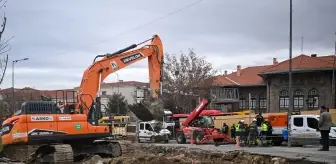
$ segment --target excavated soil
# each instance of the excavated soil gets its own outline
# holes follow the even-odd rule
[[[190,149],[182,147],[174,147],[176,148],[169,147],[157,146],[149,144],[145,144],[129,143],[123,142],[123,148],[126,152],[121,157],[113,159],[104,159],[98,156],[94,156],[86,161],[81,162],[87,164],[98,164],[96,163],[105,164],[210,164],[208,163],[215,164],[322,164],[322,162],[313,162],[305,160],[299,159],[288,159],[280,157],[275,157],[264,155],[260,155],[252,154],[242,151],[233,151],[225,153],[209,151],[198,149]]]

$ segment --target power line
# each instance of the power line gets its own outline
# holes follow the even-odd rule
[[[191,7],[203,1],[204,0],[199,0],[190,4],[179,9],[169,13],[161,17],[155,19],[151,21],[144,24],[140,25],[136,27],[125,31],[108,38],[97,42],[98,43],[91,44],[91,46],[94,45],[96,45],[100,43],[108,41],[110,39],[115,38],[122,35],[135,31],[152,24],[168,17],[178,13]],[[56,53],[59,55],[61,54],[65,54],[68,52],[64,52],[60,53]]]

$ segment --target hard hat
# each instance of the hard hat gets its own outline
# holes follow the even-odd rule
[[[244,120],[241,120],[241,122],[244,122]]]
[[[253,121],[257,121],[254,117]]]

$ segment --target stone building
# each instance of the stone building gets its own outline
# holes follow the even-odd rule
[[[288,74],[289,60],[278,62],[276,58],[273,59],[273,64],[269,65],[248,67],[243,69],[242,70],[239,64],[236,71],[230,74],[225,73],[224,75],[216,76],[212,89],[212,93],[216,98],[210,105],[211,108],[217,108],[226,112],[246,110],[247,109],[255,110],[257,112],[280,112],[287,111],[289,107]],[[335,108],[335,88],[332,96],[332,76],[334,61],[334,56],[318,56],[315,54],[310,55],[312,56],[302,55],[297,56],[292,59],[292,78],[293,104],[294,110],[310,110],[317,109],[319,106],[324,105],[330,108]]]

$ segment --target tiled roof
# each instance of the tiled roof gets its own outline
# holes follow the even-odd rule
[[[251,85],[262,85],[264,84],[263,79],[257,74],[264,70],[272,66],[270,65],[266,65],[264,66],[254,66],[245,68],[240,70],[240,74],[238,77],[237,72],[237,71],[227,75],[226,76],[220,75],[216,77],[215,76],[214,85],[225,86],[231,86],[240,85],[244,86]]]
[[[319,70],[327,69],[331,69],[333,66],[333,56],[313,57],[305,55],[300,55],[292,59],[292,69],[293,71],[308,70],[314,70],[321,69]],[[287,72],[289,68],[289,60],[286,60],[264,70],[260,73],[272,73],[283,72]]]
[[[287,72],[289,65],[289,60],[286,60],[279,63],[276,63],[272,65],[257,66],[253,66],[245,68],[240,70],[240,74],[238,77],[237,71],[227,75],[221,75],[214,77],[213,86],[236,86],[238,85],[243,86],[264,85],[264,82],[260,74],[276,73],[283,72]],[[333,69],[334,55],[324,56],[319,56],[315,57],[304,55],[299,55],[299,56],[292,58],[292,67],[293,71],[310,70],[320,70]]]
[[[119,81],[121,82],[117,82],[107,83],[103,82],[102,85],[117,86],[117,85],[124,86],[122,85],[127,86],[146,86],[150,84],[148,83],[136,81]]]
[[[34,97],[38,97],[42,95],[47,96],[55,99],[57,94],[57,98],[63,98],[63,95],[62,90],[64,93],[64,98],[67,91],[68,92],[66,97],[68,98],[72,98],[73,96],[70,91],[73,91],[73,89],[69,89],[55,90],[39,90],[27,87],[23,87],[25,88],[15,88],[15,94],[22,95],[30,96]],[[12,93],[12,87],[10,88],[8,88],[0,90],[0,94],[7,94],[11,95]]]

